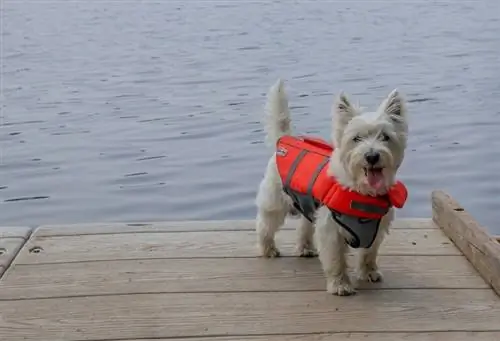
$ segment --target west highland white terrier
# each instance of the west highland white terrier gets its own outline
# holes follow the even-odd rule
[[[394,218],[394,207],[401,208],[406,201],[407,193],[405,186],[395,178],[403,160],[407,143],[408,127],[405,101],[397,90],[393,90],[374,112],[364,112],[358,105],[353,105],[343,92],[336,99],[333,106],[332,144],[317,138],[292,135],[290,112],[283,81],[279,79],[269,90],[265,111],[267,140],[275,149],[259,187],[256,202],[257,208],[256,227],[261,255],[265,257],[278,257],[280,253],[275,243],[275,234],[284,223],[287,216],[300,214],[296,247],[299,256],[310,257],[318,255],[326,278],[326,291],[341,296],[355,294],[355,289],[347,272],[346,253],[349,246],[359,250],[357,271],[358,279],[373,282],[382,281],[382,275],[377,264],[378,250]]]

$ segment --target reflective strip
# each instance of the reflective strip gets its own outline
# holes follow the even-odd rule
[[[351,201],[350,208],[362,211],[369,213],[380,214],[384,214],[388,212],[388,208],[385,208],[374,205],[362,203],[360,202]]]
[[[294,173],[296,170],[300,162],[307,152],[306,150],[302,150],[297,157],[293,162],[290,168],[285,181],[284,183],[284,187],[286,188],[289,187],[290,183]]]
[[[312,196],[312,190],[315,182],[320,173],[325,166],[329,161],[330,159],[329,157],[325,157],[323,161],[319,164],[317,168],[313,174],[308,185],[307,190],[307,195]]]

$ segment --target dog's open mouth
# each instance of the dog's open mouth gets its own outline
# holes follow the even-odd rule
[[[367,179],[368,183],[372,188],[377,190],[382,188],[385,185],[384,182],[383,168],[377,167],[374,167],[370,168],[366,168],[364,169]]]

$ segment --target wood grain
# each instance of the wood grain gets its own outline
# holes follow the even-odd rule
[[[37,231],[38,237],[47,236],[67,236],[78,235],[101,234],[130,233],[172,232],[224,231],[255,231],[255,220],[251,219],[249,220],[233,220],[193,221],[175,221],[153,222],[121,223],[99,223],[77,224],[51,225],[41,226]],[[426,229],[433,228],[437,228],[430,218],[411,218],[407,219],[397,219],[391,228],[397,229],[401,228],[418,229],[422,228]],[[295,229],[299,222],[297,219],[288,219],[283,229]]]
[[[32,228],[28,227],[18,226],[0,226],[0,238],[22,238],[26,239],[31,233]]]
[[[179,232],[173,233],[149,233],[98,235],[89,235],[49,237],[40,237],[36,235],[28,241],[27,245],[16,259],[16,264],[59,263],[83,261],[126,259],[169,258],[199,258],[222,257],[258,257],[255,231],[207,231],[192,233]],[[394,229],[382,246],[380,253],[390,255],[408,254],[417,255],[460,255],[460,253],[439,229]],[[285,230],[279,232],[276,239],[283,255],[295,255],[296,231]],[[42,248],[39,253],[29,252],[37,248]]]
[[[433,219],[436,223],[463,253],[478,271],[487,283],[489,283],[498,295],[500,295],[500,244],[466,211],[452,198],[447,194],[441,191],[435,191],[432,193],[433,215]]]
[[[378,332],[383,331],[402,332],[439,331],[464,331],[471,330],[498,331],[498,317],[500,313],[500,301],[490,289],[438,290],[408,290],[386,290],[364,291],[353,297],[337,297],[321,292],[223,293],[173,294],[151,294],[11,301],[0,301],[2,339],[12,341],[25,340],[48,340],[52,341],[182,337],[197,336],[286,334],[342,332]]]
[[[8,238],[0,238],[0,279],[6,270],[7,270],[15,256],[17,255],[20,249],[25,242],[25,238],[6,237]]]
[[[0,284],[0,299],[18,299],[50,297],[137,293],[271,291],[290,291],[325,290],[325,281],[318,259],[288,258],[271,260],[265,259],[239,258],[234,259],[200,259],[112,261],[32,265],[18,265]],[[463,256],[407,256],[403,257],[381,256],[379,264],[385,275],[385,281],[377,284],[362,284],[360,288],[382,288],[386,289],[411,288],[490,288]],[[354,266],[355,261],[354,257],[349,257],[349,266]]]
[[[468,341],[472,340],[477,341],[496,341],[500,340],[500,332],[447,332],[431,333],[427,332],[405,333],[389,333],[348,333],[296,335],[264,336],[242,336],[198,338],[190,338],[189,341]],[[148,339],[120,340],[123,341],[186,341],[186,339],[176,339]]]

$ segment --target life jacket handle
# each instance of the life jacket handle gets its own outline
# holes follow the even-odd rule
[[[333,150],[333,146],[326,141],[320,138],[311,137],[307,136],[301,136],[301,137],[304,141],[313,145],[319,148],[323,148],[322,149],[326,148],[332,150]]]

